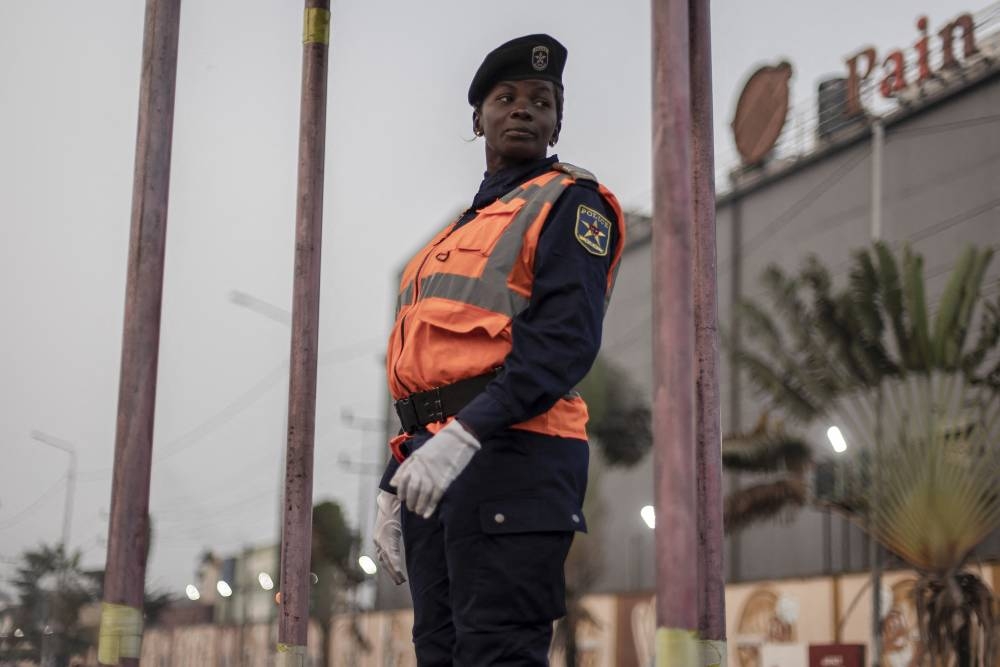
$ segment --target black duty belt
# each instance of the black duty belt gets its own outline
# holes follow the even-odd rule
[[[499,375],[501,369],[497,368],[487,373],[453,383],[448,385],[417,393],[394,402],[394,406],[404,431],[411,434],[421,427],[434,422],[441,422],[458,413],[464,406],[481,393],[490,382]]]

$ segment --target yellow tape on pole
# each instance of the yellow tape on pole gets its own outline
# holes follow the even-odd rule
[[[304,667],[307,663],[307,647],[303,646],[278,643],[276,650],[276,656],[275,667]]]
[[[697,640],[698,645],[701,658],[700,667],[727,667],[727,644],[725,640]]]
[[[139,658],[141,653],[142,621],[142,610],[119,604],[102,603],[99,634],[98,655],[98,660],[101,664],[110,665],[119,665],[121,658]]]
[[[656,667],[690,667],[699,665],[699,652],[698,643],[694,632],[690,630],[671,628],[658,628],[656,632]]]
[[[306,8],[304,18],[303,41],[304,44],[316,43],[327,45],[329,41],[331,14],[329,10],[317,8]]]

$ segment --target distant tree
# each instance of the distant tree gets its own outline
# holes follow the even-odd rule
[[[627,467],[634,465],[643,459],[652,446],[651,414],[647,396],[622,370],[604,357],[598,357],[590,371],[580,384],[578,390],[587,403],[590,416],[588,430],[598,450],[609,465]]]
[[[43,546],[22,553],[13,582],[18,598],[18,606],[13,615],[14,627],[24,636],[9,638],[9,644],[1,655],[4,659],[41,662],[43,656],[50,656],[58,667],[65,667],[72,655],[85,651],[91,642],[88,631],[79,624],[79,610],[86,604],[98,599],[98,591],[95,581],[80,569],[80,552],[66,554],[61,546]]]
[[[331,655],[330,644],[334,614],[347,608],[350,602],[350,594],[362,580],[362,574],[351,558],[358,543],[358,536],[349,527],[339,504],[333,501],[323,501],[313,507],[311,568],[316,577],[312,599],[312,615],[321,626],[323,667],[331,667]]]

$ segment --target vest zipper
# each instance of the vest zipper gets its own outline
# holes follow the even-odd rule
[[[421,272],[436,247],[449,237],[455,230],[454,222],[450,230],[429,248],[415,274],[413,281],[413,286],[412,307],[416,307],[419,294]],[[397,357],[397,362],[393,367],[393,372],[399,385],[409,394],[415,393],[411,388],[402,381],[398,373],[398,359],[401,358],[403,350],[405,346],[405,322],[407,315],[403,315],[400,321],[400,340],[399,353]]]

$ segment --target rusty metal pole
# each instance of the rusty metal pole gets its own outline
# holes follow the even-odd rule
[[[698,632],[702,667],[726,666],[725,585],[723,554],[723,522],[718,318],[717,309],[717,277],[711,49],[709,0],[689,0],[694,226],[694,303],[696,366],[696,443],[698,530]]]
[[[280,667],[304,667],[307,663],[307,639],[309,604],[313,460],[317,366],[327,85],[330,15],[330,0],[305,0],[304,20],[295,253],[293,294],[288,423],[280,581],[281,593],[276,664]]]
[[[653,269],[653,400],[657,626],[656,649],[658,667],[689,667],[696,664],[697,590],[695,423],[695,385],[692,256],[691,100],[690,92],[688,0],[652,0],[652,64],[653,216],[652,235]]]
[[[137,665],[141,647],[143,598],[148,534],[148,508],[162,294],[180,7],[180,0],[147,0],[146,5],[130,235],[113,477],[104,591],[99,636],[98,661],[105,665]]]

